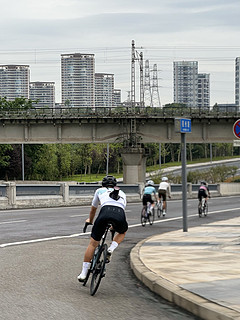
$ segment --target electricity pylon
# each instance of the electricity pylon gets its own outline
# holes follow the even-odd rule
[[[154,64],[153,67],[153,73],[151,90],[152,94],[152,106],[155,107],[161,107],[160,97],[158,83],[158,77],[157,64]]]
[[[152,106],[152,95],[150,81],[150,73],[149,64],[149,60],[146,60],[145,63],[145,69],[144,86],[144,102],[145,106]]]

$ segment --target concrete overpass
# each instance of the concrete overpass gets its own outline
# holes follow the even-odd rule
[[[144,182],[145,178],[145,155],[143,143],[180,143],[181,139],[180,134],[175,132],[175,118],[183,117],[191,119],[192,127],[192,132],[186,135],[186,142],[191,143],[232,142],[236,139],[233,133],[233,125],[240,117],[240,112],[220,112],[215,110],[196,108],[143,108],[137,107],[133,108],[121,107],[115,108],[73,108],[55,109],[45,108],[22,110],[18,109],[4,110],[0,110],[0,144],[34,144],[57,143],[112,143],[123,142],[126,147],[122,152],[122,156],[124,164],[124,183]],[[133,146],[131,140],[134,136],[134,140]]]

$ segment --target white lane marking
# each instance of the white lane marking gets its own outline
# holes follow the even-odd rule
[[[47,241],[63,239],[67,238],[71,238],[78,237],[82,235],[87,235],[91,233],[89,232],[85,232],[87,233],[71,234],[73,235],[63,236],[58,236],[47,238],[37,239],[22,241],[10,243],[1,244],[0,247],[1,248],[12,246],[25,244],[29,244],[34,243]]]
[[[240,210],[240,208],[233,208],[229,209],[226,209],[214,211],[208,213],[208,214],[217,213],[225,212],[232,211]]]
[[[1,248],[18,245],[35,243],[47,241],[63,239],[72,238],[78,237],[84,235],[88,235],[92,233],[90,232],[85,232],[87,233],[82,233],[74,234],[66,236],[58,236],[46,238],[29,240],[22,241],[10,243],[1,244],[0,247]],[[182,220],[182,215],[181,217],[167,218],[166,217],[163,219],[156,221],[154,221],[154,224],[162,223],[170,221],[178,220]],[[209,212],[208,211],[208,215],[221,212],[233,211],[240,210],[240,208],[234,208],[232,209],[227,209]],[[136,227],[141,226],[141,223],[138,224],[130,225],[129,228],[133,228]],[[191,214],[193,215],[189,215],[188,218],[197,216],[197,214]]]
[[[1,213],[12,213],[21,212],[25,212],[29,214],[34,214],[33,210],[34,211],[40,211],[45,210],[46,212],[46,208],[27,208],[25,209],[10,210],[10,209],[5,210],[1,210]],[[53,210],[64,210],[66,211],[69,207],[72,211],[72,209],[77,210],[79,210],[83,208],[88,208],[89,211],[89,204],[87,207],[87,205],[85,206],[78,206],[74,207],[70,206],[58,207],[51,207],[47,208],[48,211]]]
[[[0,225],[5,224],[18,223],[25,222],[28,220],[14,220],[16,221],[12,220],[14,221],[6,221],[0,222]]]
[[[80,214],[78,215],[71,215],[70,218],[79,217],[84,217],[90,215],[88,214]]]

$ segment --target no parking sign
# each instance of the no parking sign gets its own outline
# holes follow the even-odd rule
[[[240,139],[240,119],[238,120],[234,123],[233,130],[234,135],[239,139]]]

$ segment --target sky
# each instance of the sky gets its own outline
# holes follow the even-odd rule
[[[149,59],[150,69],[157,63],[158,75],[158,87],[162,105],[173,102],[173,61],[198,61],[199,73],[210,73],[210,104],[221,103],[235,103],[234,86],[235,58],[240,56],[240,0],[234,0],[105,0],[7,0],[0,0],[1,7],[0,32],[0,64],[26,64],[30,66],[30,81],[53,81],[56,85],[56,102],[61,102],[60,67],[62,53],[95,53],[95,71],[115,74],[115,88],[122,90],[122,101],[127,99],[131,83],[131,44],[134,39],[137,53],[142,52],[144,61]],[[138,89],[139,65],[136,61],[136,100],[139,100]]]

